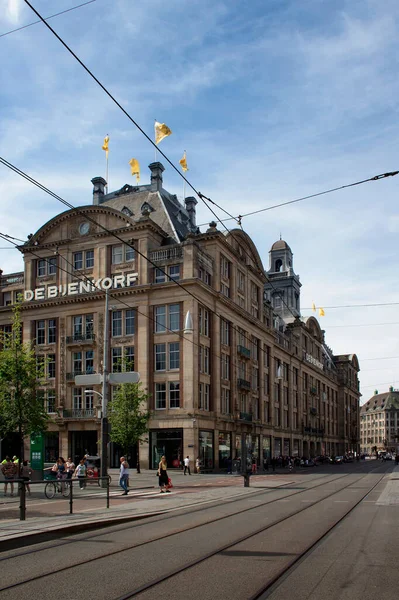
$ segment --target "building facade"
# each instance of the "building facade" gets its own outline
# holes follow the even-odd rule
[[[325,336],[315,317],[300,318],[300,278],[294,271],[292,250],[280,239],[271,247],[269,271],[265,271],[258,251],[250,237],[239,228],[223,234],[212,221],[204,233],[195,224],[195,198],[186,198],[184,205],[163,188],[163,164],[151,163],[151,184],[125,187],[105,195],[105,180],[93,178],[93,203],[61,213],[45,224],[19,248],[24,257],[24,272],[0,276],[0,327],[7,330],[12,320],[11,306],[22,293],[23,340],[35,342],[37,354],[47,358],[47,381],[39,390],[52,420],[46,438],[46,460],[52,460],[58,455],[78,457],[87,451],[97,453],[100,434],[100,386],[80,387],[73,382],[77,374],[101,373],[103,366],[105,290],[110,292],[109,364],[117,371],[124,356],[150,394],[149,407],[152,412],[148,439],[140,445],[141,466],[155,468],[161,455],[165,453],[170,467],[178,467],[183,456],[200,457],[205,469],[226,468],[230,460],[241,457],[243,442],[261,465],[273,455],[301,455],[339,454],[359,451],[359,365],[355,354],[335,356],[325,342]],[[111,464],[117,464],[119,450],[111,446]],[[192,332],[184,328],[187,312],[192,316]]]
[[[399,390],[390,387],[388,392],[380,393],[376,390],[372,398],[361,407],[360,412],[360,421],[361,451],[365,453],[371,454],[382,451],[399,452]]]

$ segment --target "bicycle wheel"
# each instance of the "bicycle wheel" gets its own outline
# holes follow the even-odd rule
[[[63,486],[62,495],[65,497],[69,497],[70,495],[70,489],[71,485],[70,482],[65,481],[63,482]]]
[[[46,498],[50,499],[54,498],[54,497],[56,493],[56,483],[54,482],[48,482],[45,486],[45,490],[44,490]]]

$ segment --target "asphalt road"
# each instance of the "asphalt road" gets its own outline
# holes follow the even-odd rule
[[[120,600],[135,597],[148,600],[159,597],[177,600],[226,598],[241,600],[252,598],[295,599],[335,599],[368,600],[397,598],[398,573],[395,562],[398,554],[398,531],[399,489],[395,491],[396,480],[389,481],[394,464],[371,461],[338,466],[327,466],[289,475],[293,483],[278,489],[261,489],[242,497],[137,522],[64,538],[0,554],[0,595],[8,600],[38,598],[45,600],[63,592],[70,600]],[[214,476],[213,482],[228,480]],[[274,587],[264,590],[274,582]]]

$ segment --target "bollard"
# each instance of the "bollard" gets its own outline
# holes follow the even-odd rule
[[[25,482],[23,481],[19,481],[18,483],[20,499],[20,520],[22,521],[26,520],[26,497]]]
[[[73,487],[72,478],[69,480],[70,484],[70,488],[69,505],[69,514],[73,514]]]
[[[111,478],[107,477],[107,485],[106,502],[106,506],[108,510],[110,507],[110,479]]]

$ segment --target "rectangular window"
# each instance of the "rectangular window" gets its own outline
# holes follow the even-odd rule
[[[222,354],[221,357],[221,378],[225,380],[230,380],[230,357],[226,354]]]
[[[179,342],[175,342],[173,343],[169,343],[169,369],[171,370],[180,368],[180,346]]]
[[[81,374],[83,369],[82,352],[74,352],[73,355],[73,371],[74,375]]]
[[[259,359],[259,341],[257,338],[253,337],[252,336],[251,353],[251,358],[254,360],[258,361]]]
[[[199,409],[209,411],[209,406],[210,388],[209,384],[201,383],[199,385]]]
[[[38,345],[45,344],[46,339],[45,332],[46,334],[45,320],[40,320],[36,322],[36,344]]]
[[[270,394],[270,382],[269,375],[268,373],[264,373],[264,394],[267,396],[271,395]]]
[[[135,249],[131,246],[125,246],[125,258],[126,262],[130,262],[135,260]]]
[[[246,291],[245,290],[245,275],[239,269],[237,272],[237,288],[242,292]]]
[[[227,320],[221,319],[221,344],[228,346],[230,345],[230,324]]]
[[[85,328],[86,338],[88,339],[92,339],[93,337],[94,323],[94,318],[92,314],[87,314],[89,315],[85,315]]]
[[[264,420],[267,424],[269,422],[270,418],[270,409],[269,402],[265,402],[264,405]]]
[[[135,310],[126,310],[125,317],[125,335],[134,335],[135,331]]]
[[[86,374],[90,374],[94,373],[94,352],[93,350],[89,350],[85,352],[85,370]]]
[[[115,337],[122,336],[122,311],[118,310],[119,311],[113,311],[112,314],[112,337]]]
[[[175,408],[179,408],[180,406],[180,383],[178,382],[169,382],[169,408],[173,409]]]
[[[165,371],[166,369],[166,345],[167,344],[164,343],[160,344],[155,344],[155,370],[158,371]]]
[[[82,388],[73,388],[73,409],[76,410],[82,410],[83,406],[82,405]]]
[[[37,263],[37,275],[38,277],[45,276],[47,272],[47,263],[45,259],[39,259]]]
[[[230,404],[230,390],[226,388],[222,387],[221,390],[221,412],[224,414],[229,414],[231,413]]]
[[[48,391],[47,389],[46,409],[48,413],[55,413],[55,403],[56,399],[55,390],[53,389],[49,389]]]
[[[208,336],[209,338],[209,311],[201,307],[199,309],[199,331],[201,335]]]
[[[75,252],[73,255],[73,260],[74,270],[79,270],[83,268],[83,252],[79,251],[81,252]]]
[[[169,329],[173,331],[179,331],[180,327],[180,305],[178,304],[172,304],[168,306],[169,310]]]
[[[47,358],[47,360],[48,378],[55,378],[56,374],[56,355],[54,354],[49,354]]]
[[[114,245],[116,246],[112,246],[112,264],[119,264],[123,262],[123,246],[121,245]]]
[[[206,374],[210,374],[210,359],[209,361],[210,354],[210,350],[208,347],[200,345],[200,350],[200,372]]]
[[[87,389],[85,390],[84,399],[84,406],[85,410],[93,410],[94,402],[94,397],[93,390],[91,389]]]
[[[169,277],[173,280],[179,280],[180,278],[180,265],[174,265],[170,266],[168,271]]]
[[[165,283],[166,279],[166,275],[163,269],[156,268],[155,271],[154,283]]]
[[[94,266],[94,250],[87,250],[85,253],[85,265],[86,269],[93,268]]]
[[[122,372],[122,347],[115,347],[113,348],[112,349],[112,371],[113,373],[117,373]]]
[[[221,256],[220,267],[220,271],[221,277],[225,279],[229,279],[230,277],[230,263],[227,258],[222,255]]]
[[[127,348],[126,346],[124,350],[125,354],[125,370],[128,371],[134,371],[135,361],[135,359],[134,346],[128,346]]]
[[[155,332],[158,333],[162,333],[166,331],[166,307],[165,305],[163,306],[159,306],[155,307]]]
[[[220,290],[223,296],[224,295],[226,297],[230,297],[230,287],[223,283],[221,283],[221,287]]]
[[[166,383],[156,383],[155,386],[155,407],[157,410],[161,410],[166,409]]]
[[[75,339],[77,339],[81,337],[83,333],[82,329],[83,325],[83,317],[81,316],[76,316],[74,317],[73,318],[73,334]]]
[[[56,319],[49,319],[48,322],[48,344],[56,343]]]

